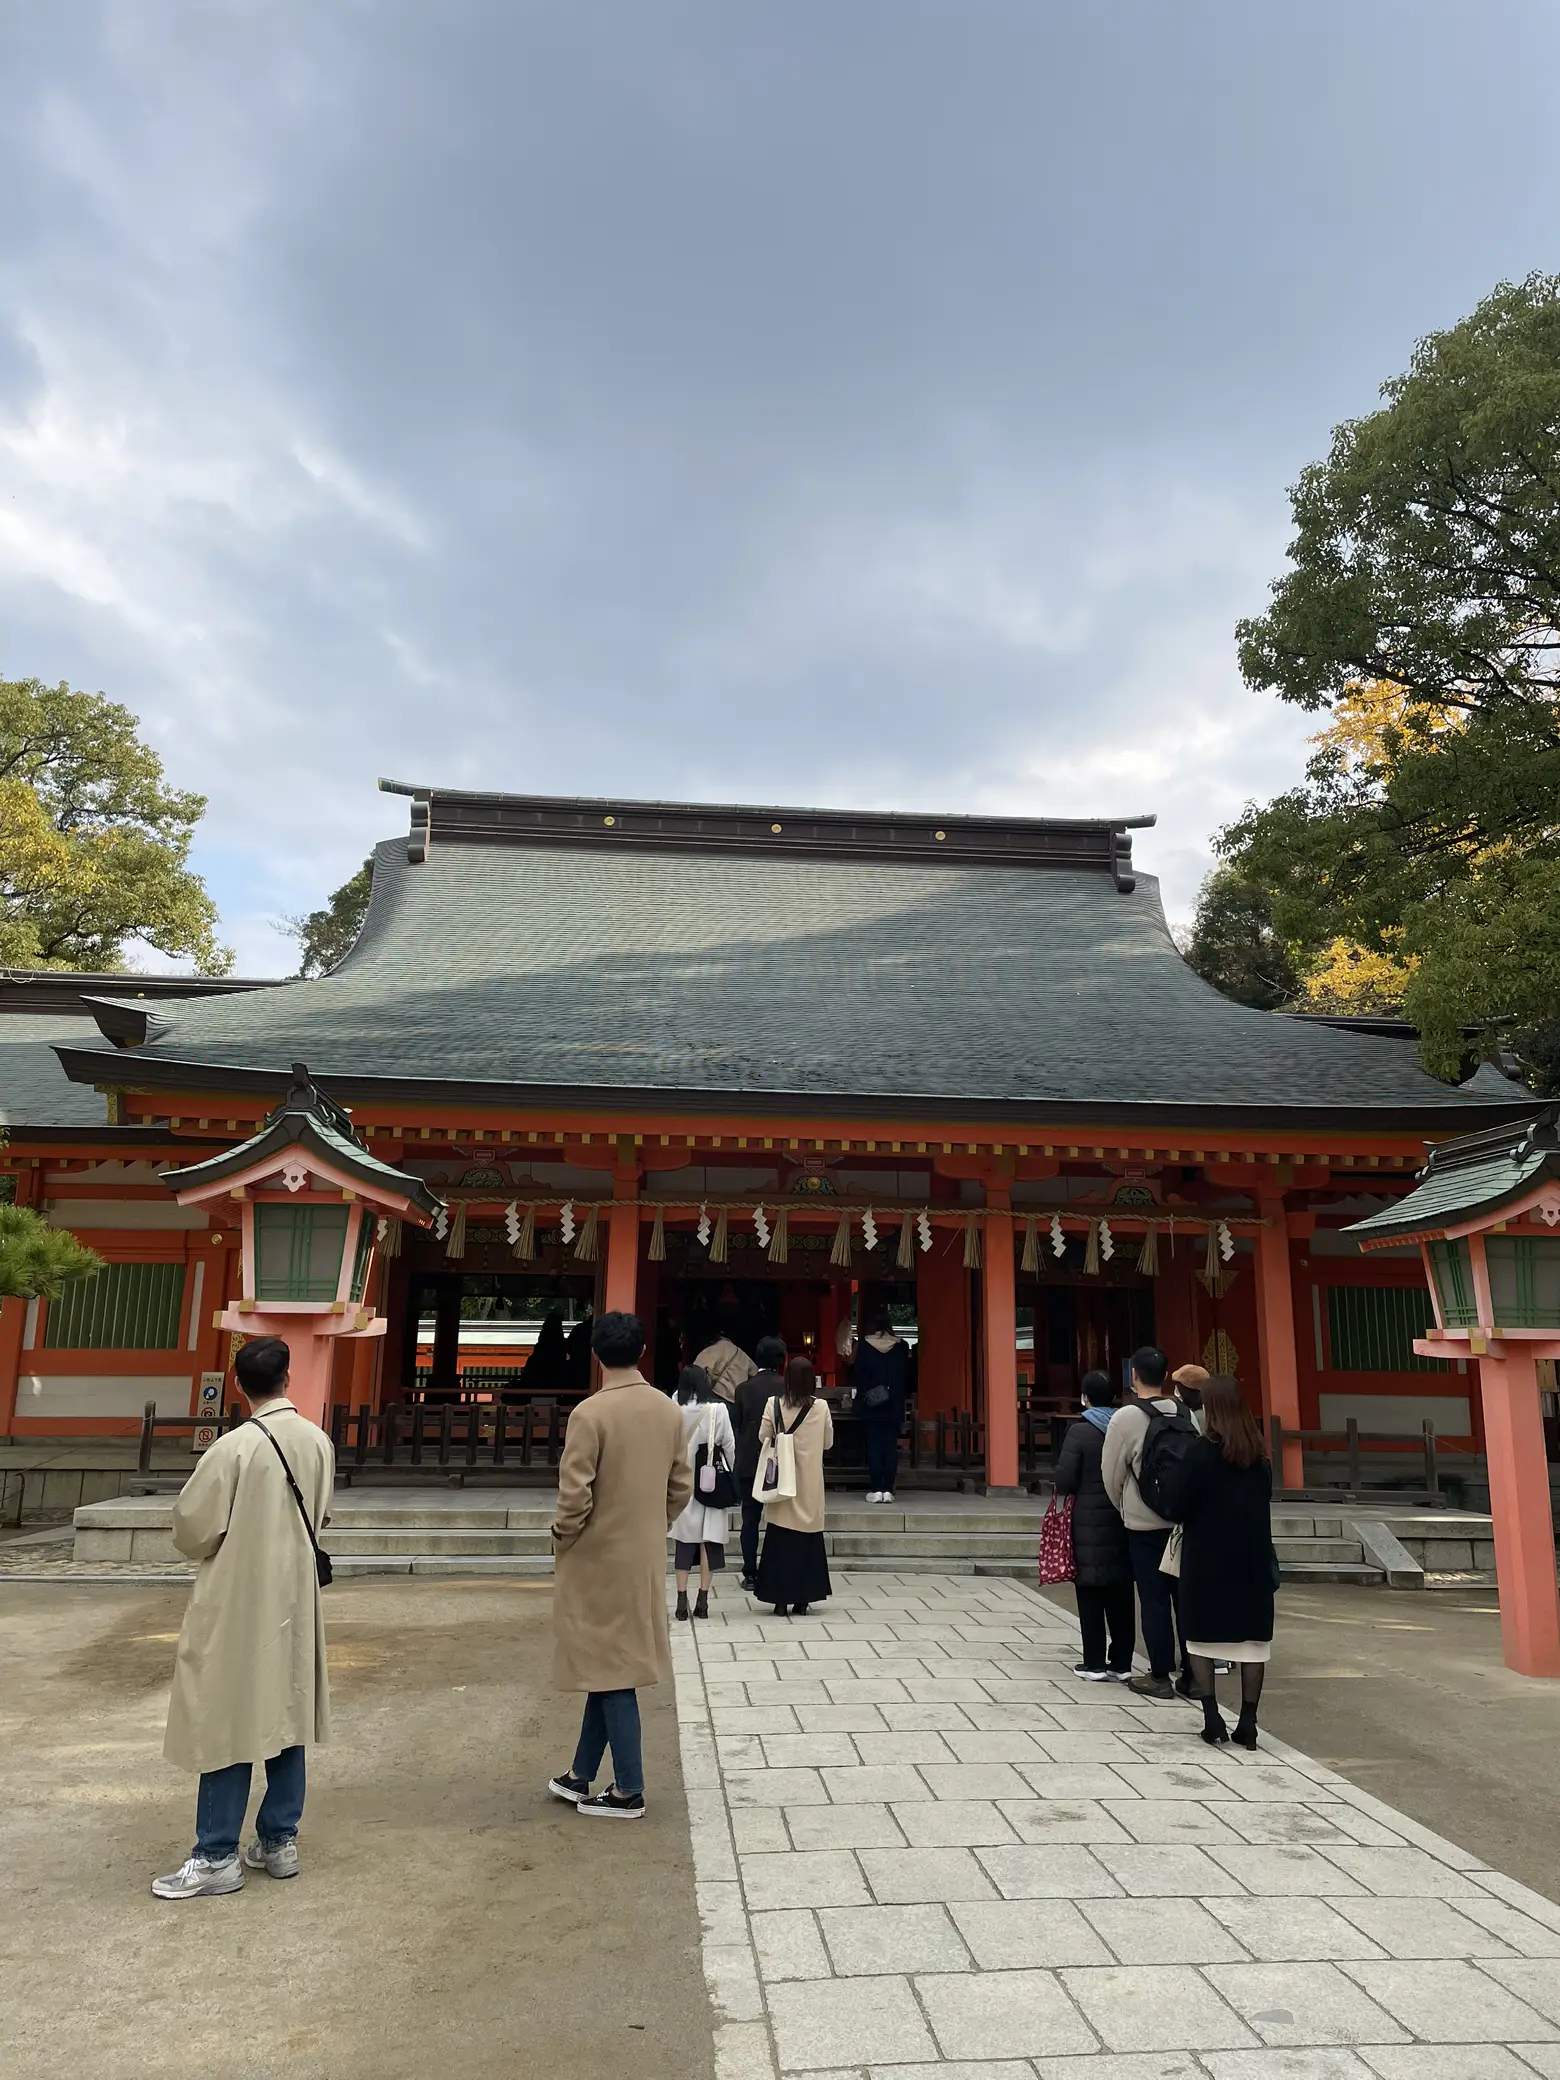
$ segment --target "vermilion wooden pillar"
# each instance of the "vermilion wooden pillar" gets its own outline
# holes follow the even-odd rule
[[[639,1239],[638,1172],[614,1173],[614,1200],[607,1210],[607,1245],[604,1303],[606,1311],[637,1312]]]
[[[982,1279],[985,1376],[987,1483],[992,1490],[1019,1492],[1016,1299],[1013,1227],[1007,1191],[992,1185],[988,1187],[983,1275]]]
[[[1259,1197],[1258,1206],[1264,1225],[1256,1230],[1254,1251],[1262,1410],[1265,1432],[1275,1414],[1286,1431],[1300,1429],[1299,1374],[1295,1329],[1290,1250],[1282,1196]],[[1304,1487],[1303,1448],[1296,1442],[1284,1446],[1282,1468],[1275,1468],[1275,1481],[1292,1490]]]
[[[917,1253],[916,1264],[918,1341],[917,1408],[919,1420],[972,1407],[970,1356],[971,1351],[970,1278],[962,1264],[962,1230],[935,1229],[932,1250]]]
[[[1508,1667],[1527,1676],[1560,1678],[1560,1591],[1557,1587],[1554,1524],[1535,1359],[1509,1342],[1502,1357],[1482,1356],[1478,1361],[1484,1420],[1504,1658]]]

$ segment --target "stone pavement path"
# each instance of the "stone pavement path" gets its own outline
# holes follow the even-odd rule
[[[682,1750],[721,2080],[831,2075],[836,2080],[1493,2080],[1560,2079],[1560,1909],[1266,1735],[1257,1754],[1203,1745],[1192,1708],[1138,1701],[1120,1686],[1077,1681],[1074,1623],[1018,1583],[960,1576],[836,1576],[836,1595],[806,1619],[780,1620],[723,1585],[709,1623],[673,1626]]]

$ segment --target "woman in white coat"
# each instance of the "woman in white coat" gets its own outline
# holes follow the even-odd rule
[[[682,1368],[676,1394],[683,1421],[686,1459],[694,1474],[694,1492],[686,1508],[670,1527],[676,1573],[678,1619],[707,1618],[712,1573],[723,1570],[727,1527],[727,1509],[708,1506],[700,1492],[698,1477],[698,1452],[705,1447],[708,1468],[722,1461],[728,1470],[734,1467],[736,1454],[735,1437],[727,1404],[715,1395],[706,1372],[696,1364]],[[691,1612],[687,1593],[690,1573],[697,1565],[701,1584]]]

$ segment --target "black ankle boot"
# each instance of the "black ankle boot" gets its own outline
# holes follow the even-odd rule
[[[677,1597],[675,1616],[677,1620],[689,1620],[690,1612],[688,1597],[686,1591],[679,1591]]]
[[[707,1619],[709,1615],[708,1600],[708,1593],[701,1590],[697,1597],[693,1610],[693,1618],[698,1619]]]
[[[1243,1707],[1239,1715],[1232,1737],[1235,1743],[1249,1750],[1255,1750],[1258,1745],[1256,1711],[1254,1707],[1250,1708]]]
[[[1216,1696],[1211,1695],[1201,1700],[1204,1718],[1201,1737],[1207,1744],[1214,1745],[1229,1742],[1230,1734],[1219,1708]]]

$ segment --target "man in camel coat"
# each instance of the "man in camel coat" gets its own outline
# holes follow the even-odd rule
[[[242,1346],[234,1363],[237,1380],[251,1411],[251,1420],[219,1438],[204,1455],[173,1506],[172,1537],[179,1552],[200,1563],[181,1629],[164,1748],[166,1759],[200,1775],[195,1849],[180,1870],[152,1882],[156,1897],[177,1900],[235,1892],[243,1886],[245,1866],[285,1879],[299,1872],[296,1836],[305,1797],[305,1744],[329,1738],[329,1708],[325,1640],[313,1534],[327,1519],[335,1461],[329,1439],[287,1400],[289,1350],[284,1340],[265,1336]],[[267,1788],[257,1816],[257,1839],[238,1855],[254,1763],[266,1765]]]
[[[571,1769],[550,1779],[549,1791],[590,1818],[637,1819],[645,1813],[638,1688],[670,1679],[666,1577],[668,1528],[693,1496],[680,1408],[642,1378],[638,1363],[645,1342],[642,1326],[633,1314],[608,1311],[594,1325],[590,1344],[603,1370],[600,1390],[576,1407],[569,1421],[559,1471],[559,1494],[554,1531],[555,1686],[587,1693],[578,1748]],[[591,1786],[610,1743],[615,1781],[594,1797]]]

